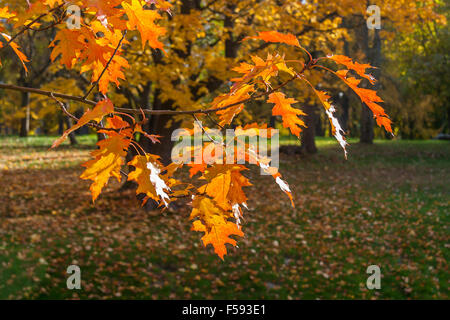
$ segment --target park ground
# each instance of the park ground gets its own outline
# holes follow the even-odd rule
[[[318,139],[319,154],[312,156],[282,156],[280,169],[293,190],[296,207],[291,208],[289,201],[270,177],[260,176],[257,170],[247,173],[255,186],[248,190],[250,211],[245,212],[244,230],[246,238],[238,239],[239,248],[230,248],[224,262],[214,254],[211,247],[203,248],[201,234],[190,230],[189,209],[184,202],[177,209],[165,212],[146,212],[140,207],[133,190],[119,192],[120,183],[111,182],[95,204],[91,201],[88,182],[78,178],[83,168],[78,165],[88,159],[95,142],[94,136],[79,137],[80,145],[73,147],[65,145],[56,150],[48,150],[54,137],[0,137],[0,299],[134,298],[149,299],[449,299],[449,284],[450,143],[446,141],[398,141],[377,140],[373,146],[365,146],[351,140],[348,161],[334,140]],[[67,267],[73,263],[81,267],[82,289],[70,291],[66,288]],[[371,265],[380,265],[382,276],[380,291],[366,289],[366,268]]]

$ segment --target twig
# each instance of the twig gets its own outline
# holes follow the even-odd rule
[[[64,103],[59,100],[55,98],[55,97],[52,92],[50,95],[51,98],[57,102],[60,106],[65,115],[71,118],[77,122],[79,121],[79,119],[68,111]],[[118,129],[110,128],[106,128],[98,124],[97,124],[90,122],[86,124],[86,125],[90,126],[99,130],[113,131],[118,132],[124,128]]]
[[[195,114],[192,114],[193,117],[196,122],[199,126],[203,132],[208,138],[209,140],[215,144],[221,144],[221,143],[213,139],[204,128],[198,118],[197,118]],[[222,144],[223,146],[223,143]]]
[[[216,125],[222,130],[225,128],[222,126],[216,121],[212,118],[210,114],[207,113],[206,115],[210,120],[211,121]]]
[[[55,98],[53,94],[52,93],[50,97],[58,103],[65,114],[69,117],[78,122],[79,120],[78,118],[73,115],[69,112],[68,111],[64,103],[59,100]]]

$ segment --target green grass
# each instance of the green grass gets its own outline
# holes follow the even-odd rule
[[[54,137],[0,138],[0,160],[9,170],[0,171],[3,187],[0,192],[0,260],[0,298],[65,299],[69,298],[220,299],[430,299],[449,299],[448,245],[450,201],[450,144],[445,141],[399,141],[377,140],[373,146],[363,146],[350,138],[349,159],[345,160],[342,151],[333,139],[317,138],[319,153],[312,156],[281,156],[281,172],[293,191],[296,208],[292,208],[271,177],[260,176],[258,169],[247,173],[254,185],[248,192],[250,211],[245,212],[244,239],[238,239],[239,249],[230,248],[224,263],[200,242],[201,235],[190,230],[189,209],[184,202],[180,208],[163,213],[145,211],[140,208],[132,191],[119,193],[117,183],[112,183],[93,205],[88,193],[89,182],[77,179],[82,169],[78,165],[95,145],[95,136],[89,136],[77,147],[63,146],[61,150],[49,151],[56,157],[46,158]],[[77,263],[82,269],[82,290],[73,292],[66,288],[66,267]],[[380,265],[382,273],[381,290],[367,290],[365,269],[372,264]],[[281,144],[286,144],[286,138],[281,138]]]
[[[55,140],[61,136],[31,136],[23,138],[16,136],[4,136],[0,138],[0,148],[10,148],[14,149],[29,148],[31,149],[36,148],[38,149],[49,148]],[[83,145],[94,145],[97,140],[97,135],[95,134],[76,136],[77,141],[79,145],[74,148],[85,146]],[[68,139],[62,143],[61,146],[70,146],[69,139]]]

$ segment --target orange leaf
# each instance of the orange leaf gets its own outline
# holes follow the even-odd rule
[[[205,234],[202,238],[205,247],[209,244],[213,245],[216,254],[223,260],[224,255],[228,253],[224,244],[229,243],[236,247],[236,241],[228,236],[233,235],[237,235],[243,237],[244,233],[238,228],[237,224],[227,220],[232,214],[226,212],[217,206],[213,200],[204,196],[196,196],[192,204],[193,208],[190,219],[199,218],[201,219],[194,221],[192,230],[201,232],[205,232]]]
[[[228,106],[250,98],[250,94],[254,91],[254,85],[244,85],[236,91],[232,93],[226,94],[216,97],[212,103],[212,109],[216,109]],[[236,115],[237,115],[244,109],[244,104],[239,104],[216,112],[219,116],[220,120],[219,124],[222,126],[230,124]]]
[[[9,12],[9,9],[7,5],[6,7],[0,8],[0,18],[3,19],[8,19],[16,16],[16,14],[14,13]]]
[[[126,156],[130,141],[130,140],[120,135],[115,135],[96,143],[100,148],[90,153],[96,158],[83,164],[86,169],[79,178],[86,179],[94,180],[90,187],[93,201],[95,201],[102,189],[107,183],[111,176],[115,177],[120,182],[120,171],[121,167],[124,163],[124,157]]]
[[[353,62],[352,59],[344,55],[329,55],[331,56],[327,56],[327,58],[334,61],[339,64],[346,66],[348,69],[353,70],[360,76],[364,78],[365,78],[371,82],[371,84],[374,84],[376,80],[371,74],[366,74],[366,69],[375,68],[369,64],[361,64],[357,62]]]
[[[127,24],[130,30],[136,29],[140,32],[141,36],[142,46],[144,48],[146,43],[149,43],[150,47],[155,48],[163,49],[163,43],[158,40],[158,37],[165,34],[165,29],[155,24],[154,21],[162,17],[154,10],[144,10],[142,5],[140,1],[136,0],[132,0],[131,5],[125,2],[122,3],[129,20]]]
[[[146,195],[144,202],[149,198],[159,202],[162,201],[167,206],[170,199],[167,193],[171,190],[160,174],[162,166],[158,159],[160,157],[150,154],[146,154],[145,156],[139,155],[135,156],[128,164],[134,166],[136,169],[128,174],[128,180],[134,180],[139,184],[136,193],[138,194],[142,193]]]
[[[293,207],[295,207],[291,190],[287,182],[281,179],[281,175],[278,171],[278,168],[272,167],[268,164],[272,161],[266,157],[262,157],[253,150],[249,148],[246,153],[246,158],[247,156],[250,163],[255,163],[267,174],[272,175],[276,182],[280,188],[289,198]]]
[[[24,54],[18,49],[21,47],[14,42],[9,43],[9,44],[20,60],[26,72],[28,72],[28,70],[25,64],[25,62],[29,62],[29,61],[25,54]],[[4,33],[1,33],[1,34],[5,39],[6,41],[10,41],[11,37],[8,35]]]
[[[284,94],[280,92],[276,92],[269,95],[267,102],[276,104],[272,110],[272,115],[277,116],[282,116],[283,123],[283,127],[289,128],[292,133],[298,137],[301,131],[300,126],[306,127],[305,123],[297,116],[306,114],[301,110],[291,107],[292,104],[297,103],[297,101],[291,98],[286,99]]]
[[[383,101],[377,94],[375,90],[367,89],[358,87],[361,81],[353,77],[347,77],[348,70],[341,70],[336,72],[336,75],[342,79],[360,98],[362,102],[366,104],[372,111],[374,116],[377,120],[377,124],[380,126],[384,126],[388,132],[392,133],[391,122],[384,110],[378,103]],[[384,119],[378,119],[380,118],[386,118]]]
[[[205,234],[202,238],[205,247],[209,244],[213,245],[215,253],[224,261],[224,255],[228,254],[225,244],[228,243],[236,247],[236,240],[230,238],[230,235],[235,235],[243,237],[244,233],[239,229],[235,223],[224,220],[221,216],[216,216],[212,219],[217,220],[209,231],[208,231],[201,221],[197,220],[193,222],[193,226],[192,230],[201,232],[205,232]]]
[[[259,32],[258,36],[245,38],[244,40],[251,39],[258,39],[262,40],[266,42],[279,43],[284,43],[290,45],[296,46],[297,47],[301,47],[296,36],[292,34],[286,34],[280,33],[276,31],[268,31],[264,32]]]
[[[329,119],[331,126],[333,135],[339,143],[344,150],[345,158],[347,158],[347,152],[346,147],[348,144],[345,139],[343,129],[342,129],[338,120],[334,115],[336,109],[331,103],[329,99],[331,98],[326,92],[322,91],[316,90],[309,81],[307,81],[318,97],[322,104]]]
[[[80,53],[86,46],[84,42],[80,40],[81,36],[81,32],[78,30],[67,29],[59,30],[54,39],[50,44],[49,47],[53,47],[50,57],[53,62],[61,54],[61,64],[66,66],[68,69],[72,68],[76,60]]]
[[[125,80],[125,76],[121,68],[128,68],[129,66],[128,61],[121,56],[116,54],[113,58],[107,69],[103,75],[100,79],[99,84],[99,91],[104,94],[106,94],[108,90],[108,86],[110,82],[114,82],[118,88],[119,86],[119,79]],[[96,81],[105,67],[102,66],[98,73],[98,76],[93,79]]]

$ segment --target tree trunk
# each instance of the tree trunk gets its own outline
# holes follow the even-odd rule
[[[349,111],[350,105],[349,101],[350,101],[348,94],[350,93],[347,90],[342,96],[339,100],[342,111],[341,117],[340,117],[339,121],[343,130],[348,134],[349,128]]]
[[[70,144],[73,145],[77,145],[78,143],[74,132],[71,132],[69,135]],[[71,118],[67,117],[65,117],[64,121],[68,129],[72,127],[73,123]]]
[[[378,91],[380,88],[380,77],[381,53],[381,43],[380,30],[376,29],[374,31],[373,42],[372,46],[368,50],[367,55],[371,64],[378,69],[373,69],[372,73],[378,81],[377,81],[372,89]],[[361,114],[361,137],[360,142],[373,144],[374,133],[373,129],[374,125],[374,120],[372,111],[370,111],[368,107],[364,105],[364,108]]]
[[[63,121],[67,129],[71,128],[73,124],[72,118],[69,117],[64,115],[63,117]],[[78,143],[76,139],[75,132],[71,132],[69,135],[70,144],[73,145],[79,144]],[[65,105],[66,109],[69,110],[69,103],[66,102]]]
[[[22,108],[26,108],[26,113],[25,117],[21,119],[21,123],[19,135],[21,137],[27,137],[30,129],[30,116],[29,97],[29,93],[27,92],[22,92],[21,95],[21,106]]]
[[[150,134],[156,134],[162,136],[161,143],[153,144],[150,139],[146,138],[145,136],[141,136],[139,143],[146,151],[161,156],[161,161],[164,165],[168,165],[171,161],[171,154],[174,143],[171,139],[172,134],[175,129],[179,128],[179,122],[174,121],[173,117],[169,115],[152,115],[149,120],[144,126],[143,129]],[[153,110],[172,109],[173,101],[168,100],[163,103],[160,99],[160,90],[156,89],[154,93]]]
[[[447,109],[447,131],[450,135],[450,107],[448,104]]]
[[[303,153],[309,154],[313,154],[317,153],[317,148],[315,142],[315,132],[316,112],[316,108],[314,105],[306,104],[304,110],[307,115],[303,117],[303,119],[307,128],[304,128],[301,135],[301,148]]]
[[[275,128],[276,124],[276,116],[271,115],[269,119],[269,127],[271,128]]]
[[[362,143],[371,144],[373,143],[374,135],[373,127],[374,123],[373,119],[373,115],[372,111],[365,106],[362,109],[361,114],[361,118],[360,122],[361,126],[360,137],[360,142]]]

